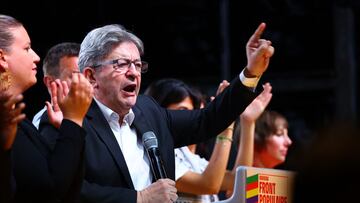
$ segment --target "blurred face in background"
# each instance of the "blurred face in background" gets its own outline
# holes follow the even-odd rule
[[[194,108],[193,103],[190,97],[188,95],[185,99],[178,103],[171,104],[167,107],[168,109],[177,110],[193,110]]]
[[[69,87],[70,87],[72,75],[73,72],[77,72],[79,71],[78,66],[78,57],[74,56],[64,56],[66,57],[62,57],[59,62],[60,71],[60,75],[59,79],[62,81],[66,81]]]
[[[281,118],[277,118],[275,122],[276,128],[276,133],[272,134],[266,138],[266,145],[264,149],[258,154],[261,158],[262,162],[265,166],[267,168],[272,168],[284,162],[285,161],[289,146],[293,143],[292,142],[288,135],[288,130],[286,126],[286,122],[282,119]]]
[[[70,88],[71,82],[72,74],[79,71],[78,66],[78,57],[76,56],[64,56],[60,58],[58,66],[59,71],[59,75],[57,76],[49,74],[44,77],[44,84],[50,89],[51,82],[55,80],[55,79],[59,79],[62,81],[66,81],[67,84]]]

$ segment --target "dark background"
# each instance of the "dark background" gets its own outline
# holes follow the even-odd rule
[[[143,40],[145,47],[144,59],[150,63],[150,71],[142,76],[142,91],[152,81],[165,77],[175,77],[197,86],[209,95],[214,94],[220,80],[234,78],[246,66],[245,44],[260,22],[267,22],[267,28],[263,37],[272,40],[275,52],[268,70],[259,83],[271,82],[273,86],[273,98],[268,108],[282,112],[289,120],[291,137],[294,142],[294,148],[300,146],[318,130],[332,124],[333,120],[355,119],[359,116],[358,85],[359,44],[360,2],[355,0],[338,1],[334,0],[226,0],[198,0],[108,1],[102,0],[74,1],[26,1],[2,0],[0,13],[10,15],[23,22],[32,40],[32,47],[42,59],[47,51],[54,44],[66,41],[81,42],[85,35],[93,28],[116,22],[123,25]],[[30,119],[41,108],[48,97],[47,92],[42,83],[42,72],[39,63],[38,84],[26,92],[27,115]],[[257,90],[261,90],[260,84]]]

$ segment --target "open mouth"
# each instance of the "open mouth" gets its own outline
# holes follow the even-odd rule
[[[136,88],[136,85],[134,84],[130,85],[129,85],[122,89],[126,92],[131,93],[135,92]]]

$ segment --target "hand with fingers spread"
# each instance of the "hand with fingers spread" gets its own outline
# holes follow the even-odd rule
[[[1,92],[0,97],[0,144],[3,149],[6,150],[10,149],[12,145],[16,135],[17,129],[17,124],[25,118],[25,114],[21,112],[25,108],[25,104],[20,101],[24,98],[21,94],[12,96],[4,92]]]
[[[265,110],[270,101],[272,97],[272,93],[271,92],[272,88],[270,84],[266,83],[263,87],[263,91],[250,103],[240,116],[240,137],[238,151],[236,159],[234,166],[232,170],[228,175],[230,181],[227,181],[226,192],[226,196],[229,197],[232,195],[233,190],[233,186],[235,182],[235,178],[236,170],[238,166],[253,166],[254,148],[254,141],[255,125],[256,121]]]
[[[89,107],[92,100],[93,95],[93,91],[92,87],[87,79],[80,73],[73,73],[71,85],[69,89],[65,81],[60,82],[60,80],[55,80],[56,84],[56,88],[54,85],[54,93],[56,93],[56,100],[55,104],[57,103],[61,110],[63,115],[63,118],[71,120],[76,123],[80,126],[82,126],[82,122],[85,115]]]
[[[266,107],[269,103],[272,97],[272,93],[271,92],[272,87],[269,83],[265,83],[267,84],[263,85],[264,90],[250,103],[241,115],[241,119],[247,122],[255,122],[264,111]]]
[[[272,97],[272,92],[271,94],[272,86],[267,82],[263,87],[263,91],[250,103],[240,116],[240,132],[239,149],[236,161],[236,165],[240,165],[251,166],[253,165],[254,143],[255,125],[256,121],[263,113],[268,105]],[[233,168],[233,173],[235,173],[236,167]]]
[[[51,103],[47,101],[46,102],[46,107],[48,115],[49,121],[51,124],[57,128],[59,128],[63,119],[63,114],[59,106],[57,98],[57,83],[54,81],[52,81],[50,85],[50,89]],[[68,91],[65,93],[67,96]],[[67,90],[69,89],[67,88],[66,88]],[[59,81],[58,82],[59,84]]]
[[[137,199],[137,203],[153,203],[164,202],[162,203],[169,202],[174,202],[176,201],[178,197],[176,193],[177,193],[177,190],[175,186],[175,182],[173,180],[169,179],[160,179],[143,190],[138,192]]]
[[[256,30],[247,43],[246,47],[247,59],[248,63],[244,73],[246,77],[258,77],[262,75],[262,74],[267,68],[269,64],[270,57],[272,56],[274,52],[274,47],[270,44],[272,44],[271,41],[265,39],[261,39],[261,36],[265,29],[266,25],[265,23],[261,23]]]

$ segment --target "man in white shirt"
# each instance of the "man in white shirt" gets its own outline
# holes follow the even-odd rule
[[[68,42],[64,42],[55,45],[49,49],[44,59],[42,68],[44,73],[43,82],[47,88],[50,95],[52,97],[50,85],[52,81],[56,79],[60,79],[62,81],[66,81],[68,86],[70,87],[71,79],[73,72],[78,72],[78,56],[80,48],[80,44],[76,43]],[[33,118],[32,122],[38,130],[40,124],[45,125],[49,125],[45,128],[48,130],[57,130],[54,128],[59,128],[61,120],[57,121],[58,120],[51,121],[51,125],[48,121],[47,111],[54,114],[63,114],[59,109],[53,109],[52,105],[48,102],[46,102],[46,106],[37,113]],[[57,137],[57,133],[48,133],[43,130],[41,134],[52,150],[56,142]],[[59,116],[62,118],[62,115]],[[43,120],[43,122],[40,121]]]
[[[85,152],[85,178],[82,190],[82,202],[114,202],[147,203],[172,202],[176,201],[174,148],[196,143],[217,135],[235,119],[256,96],[253,91],[262,73],[267,69],[270,58],[273,54],[274,50],[269,40],[259,39],[266,26],[262,22],[247,44],[247,53],[248,63],[245,69],[232,82],[229,87],[204,109],[195,111],[172,111],[162,108],[150,97],[138,95],[141,82],[141,73],[147,72],[148,64],[140,59],[144,51],[142,42],[138,37],[118,25],[109,25],[97,28],[88,33],[81,45],[79,56],[79,69],[94,87],[94,100],[84,121],[84,127],[87,132]],[[142,135],[149,131],[155,132],[158,143],[159,153],[163,160],[163,165],[167,174],[167,178],[155,180],[151,171],[151,167],[141,139]]]

